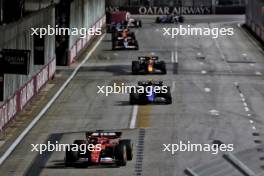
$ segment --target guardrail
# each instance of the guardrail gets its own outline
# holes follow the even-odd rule
[[[82,54],[83,49],[90,45],[92,42],[97,36],[93,35],[94,36],[88,35],[84,38],[79,38],[70,49],[68,55],[68,65],[70,65],[76,61],[76,59],[81,52]],[[104,15],[91,27],[94,28],[103,28],[105,26],[106,22],[106,16]]]
[[[16,115],[24,109],[24,108],[34,96],[38,94],[43,87],[49,80],[53,78],[56,70],[56,59],[54,58],[52,59],[51,59],[49,63],[46,65],[34,76],[25,84],[17,91],[16,91],[14,95],[7,100],[1,107],[0,105],[0,131],[2,132],[9,123],[13,120]]]

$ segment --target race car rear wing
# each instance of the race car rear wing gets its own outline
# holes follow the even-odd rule
[[[119,132],[103,131],[88,131],[90,132],[86,132],[86,138],[93,137],[102,137],[113,138],[117,138],[121,137],[122,133],[123,132]]]
[[[150,56],[140,56],[139,55],[138,60],[146,59],[149,59],[150,57]],[[157,56],[151,56],[151,57],[153,60],[158,60],[160,58]]]

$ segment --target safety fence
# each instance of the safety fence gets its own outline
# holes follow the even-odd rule
[[[99,37],[95,35],[88,35],[84,38],[80,38],[77,40],[76,41],[70,49],[69,52],[69,59],[68,63],[71,64],[75,62],[77,57],[82,51],[85,48],[91,44],[96,37]],[[106,22],[106,18],[105,15],[99,19],[92,27],[95,31],[96,28],[104,28]]]
[[[34,96],[40,92],[42,87],[44,87],[48,80],[52,79],[55,73],[56,69],[56,59],[54,58],[52,59],[51,59],[47,65],[46,65],[34,76],[23,86],[9,99],[1,106],[0,107],[0,131],[1,131],[5,128],[8,123],[12,121],[17,113],[21,112],[27,104]]]

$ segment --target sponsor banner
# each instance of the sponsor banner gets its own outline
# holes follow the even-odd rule
[[[39,72],[36,76],[36,92],[38,93],[40,90],[45,84],[48,80],[49,79],[48,74],[49,76],[48,71],[48,66],[47,66],[43,68],[42,71]]]
[[[192,7],[187,6],[179,7],[172,7],[164,6],[160,7],[156,6],[147,6],[149,7],[143,6],[137,6],[139,7],[133,6],[135,7],[106,7],[106,11],[111,11],[109,12],[118,11],[127,11],[133,14],[148,15],[166,15],[174,13],[176,14],[191,15],[197,14],[199,15],[208,14],[212,14],[212,8],[211,6],[205,7],[207,6],[199,7]]]
[[[43,68],[40,72],[29,81],[18,91],[15,94],[12,98],[8,100],[1,106],[0,107],[0,132],[4,128],[7,123],[19,112],[23,110],[27,104],[45,84],[55,73],[56,69],[56,59],[53,59],[50,63]]]
[[[4,73],[13,74],[20,74],[27,75],[29,74],[30,58],[30,51],[28,50],[7,49],[3,49],[2,52],[3,58],[2,56],[1,63],[0,63],[4,71]]]

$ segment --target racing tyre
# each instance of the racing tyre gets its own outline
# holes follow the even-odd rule
[[[112,50],[116,50],[116,47],[114,47],[118,45],[118,41],[113,41],[112,44]]]
[[[130,161],[133,159],[133,144],[131,140],[129,139],[122,139],[124,140],[120,140],[119,144],[124,144],[126,147],[127,160]]]
[[[137,93],[132,92],[129,94],[130,98],[129,96],[130,100],[129,101],[131,105],[137,104],[139,99],[139,94]]]
[[[139,50],[139,46],[137,41],[135,41],[135,50]]]
[[[133,32],[131,32],[131,38],[135,39],[136,37],[135,38],[135,33]]]
[[[132,74],[138,74],[138,73],[140,69],[140,63],[137,61],[132,61]]]
[[[68,167],[72,166],[74,162],[75,163],[79,158],[78,153],[78,151],[73,151],[71,150],[72,146],[71,145],[69,149],[67,146],[66,150],[65,161],[65,166]]]
[[[160,64],[160,68],[163,74],[167,74],[166,65],[164,61],[161,61]]]
[[[160,18],[158,16],[156,19],[156,23],[160,23]]]
[[[168,89],[167,93],[164,94],[165,102],[167,104],[172,104],[172,100],[170,88],[168,87],[167,91]]]
[[[126,166],[127,162],[127,158],[126,147],[126,145],[121,143],[116,147],[116,155],[117,163],[116,161],[117,166]]]
[[[179,17],[179,22],[182,23],[184,22],[184,17],[182,16]]]
[[[140,29],[142,26],[142,22],[143,21],[139,20],[139,25]]]

